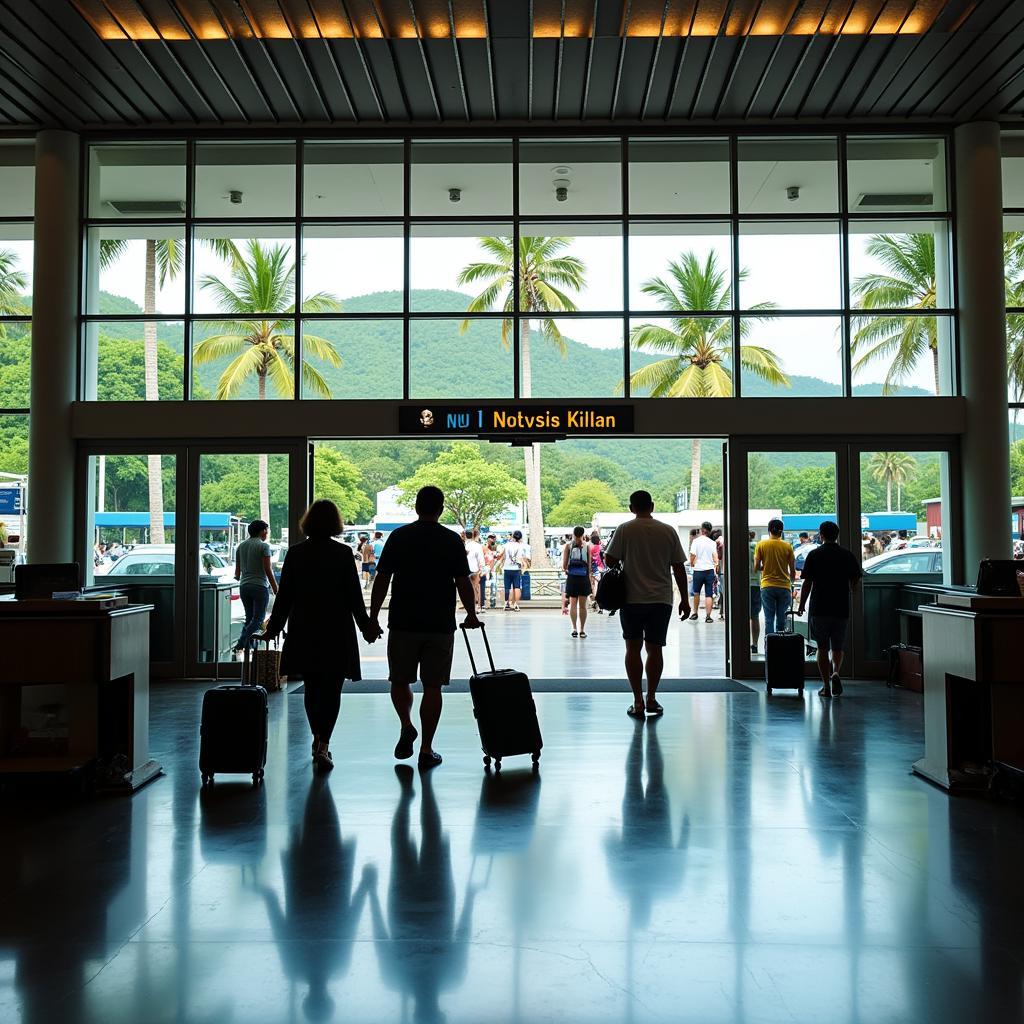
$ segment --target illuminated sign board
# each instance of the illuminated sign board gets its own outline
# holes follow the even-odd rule
[[[399,432],[406,436],[467,436],[489,438],[552,438],[583,435],[604,436],[631,434],[634,429],[634,409],[632,405],[610,405],[583,403],[532,404],[510,402],[481,404],[427,404],[407,405],[399,408]]]

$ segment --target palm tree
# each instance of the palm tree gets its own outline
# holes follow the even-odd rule
[[[897,486],[897,508],[899,512],[902,502],[902,486],[916,476],[916,459],[904,452],[876,452],[871,457],[868,464],[869,471],[875,480],[886,484],[886,493],[887,511],[892,512],[892,489],[894,482]]]
[[[23,292],[27,285],[27,276],[17,268],[18,258],[16,253],[10,250],[0,250],[0,315],[13,316],[27,314],[28,310],[23,297]],[[6,333],[4,326],[0,323],[0,337],[4,337]]]
[[[585,264],[578,257],[564,254],[574,239],[557,236],[521,236],[518,245],[518,281],[515,280],[515,242],[510,236],[488,236],[477,240],[488,260],[469,264],[458,274],[458,284],[483,284],[484,288],[467,306],[468,313],[492,310],[498,304],[506,314],[513,311],[517,291],[520,311],[523,315],[520,331],[520,395],[526,399],[532,396],[532,321],[543,340],[555,346],[564,359],[567,351],[565,341],[551,314],[575,311],[577,307],[568,292],[580,292],[585,285]],[[542,568],[547,566],[540,484],[541,449],[538,443],[523,448],[527,494],[527,519],[534,563]],[[503,319],[501,327],[501,342],[506,351],[511,345],[512,319]],[[469,320],[462,322],[461,331],[468,330]]]
[[[1004,255],[1006,307],[1024,307],[1024,231],[1004,233]],[[1008,378],[1012,400],[1019,403],[1024,397],[1024,313],[1007,313],[1007,344]]]
[[[671,327],[648,323],[641,324],[631,330],[630,341],[633,350],[663,354],[664,358],[640,368],[629,376],[631,389],[648,392],[653,397],[727,397],[732,394],[732,317],[695,318],[678,315],[671,317]],[[715,252],[710,252],[703,264],[694,251],[688,251],[669,264],[667,278],[657,277],[643,283],[642,292],[654,299],[666,311],[681,314],[696,310],[707,311],[728,310],[731,303],[727,272],[718,266]],[[764,347],[740,344],[741,368],[776,386],[791,386],[775,355]],[[692,442],[690,508],[699,508],[701,457],[701,441],[695,438]],[[740,329],[741,340],[749,333],[750,321],[743,319]],[[773,303],[763,303],[752,308],[763,310],[775,308]],[[746,270],[740,272],[741,282],[746,276]]]
[[[290,315],[294,313],[294,264],[288,266],[289,250],[283,245],[264,247],[257,239],[249,239],[240,260],[232,266],[230,284],[211,274],[201,278],[200,287],[214,296],[222,312],[238,319],[221,324],[223,332],[206,338],[194,347],[193,362],[200,365],[230,357],[230,362],[220,375],[215,394],[218,400],[235,398],[250,378],[256,376],[258,400],[266,400],[268,380],[280,397],[294,398],[295,337],[287,331],[294,325]],[[332,343],[320,337],[303,333],[303,346],[308,353],[336,368],[342,366],[342,359]],[[330,386],[317,369],[304,360],[302,370],[304,388],[320,397],[331,398]],[[264,453],[259,456],[259,494],[261,519],[269,523],[268,456]],[[328,293],[320,292],[303,301],[304,311],[310,313],[335,311],[341,308],[340,300]],[[281,314],[281,318],[249,320],[240,318],[268,312]]]

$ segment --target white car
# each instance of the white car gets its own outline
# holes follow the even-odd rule
[[[933,546],[928,548],[916,548],[893,551],[866,559],[862,564],[863,571],[867,574],[941,574],[943,567],[943,556],[941,547]]]
[[[133,576],[174,575],[175,545],[146,544],[136,545],[122,554],[116,561],[97,568],[96,573],[110,577]],[[232,565],[224,560],[222,556],[211,550],[203,548],[199,554],[199,568],[201,574],[221,578],[233,578],[234,569]]]

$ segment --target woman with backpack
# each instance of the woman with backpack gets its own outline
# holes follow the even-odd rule
[[[569,614],[572,626],[572,638],[586,638],[587,603],[591,596],[593,583],[591,545],[585,539],[585,531],[581,525],[574,528],[572,541],[566,544],[563,550],[562,567],[566,575],[566,595],[569,601]],[[577,618],[580,622],[577,631]]]

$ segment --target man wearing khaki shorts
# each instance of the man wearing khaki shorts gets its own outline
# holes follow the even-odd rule
[[[413,755],[415,740],[420,736],[419,768],[435,768],[443,760],[432,745],[442,709],[442,687],[449,684],[456,627],[455,610],[456,590],[467,612],[464,624],[467,628],[480,628],[475,609],[476,595],[471,582],[466,550],[459,534],[439,524],[445,501],[440,489],[428,485],[418,492],[415,505],[418,520],[391,532],[378,560],[372,591],[368,634],[384,635],[377,618],[394,577],[388,616],[388,660],[392,702],[402,725],[394,757],[405,760]],[[411,722],[413,699],[411,687],[418,677],[424,683],[420,709],[421,735]]]

